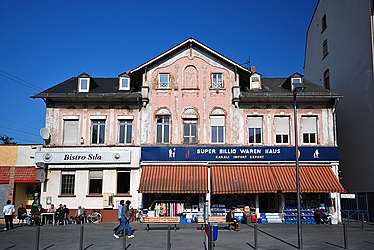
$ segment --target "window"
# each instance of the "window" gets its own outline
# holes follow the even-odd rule
[[[103,173],[103,171],[90,171],[89,174],[89,194],[102,194]]]
[[[119,120],[119,138],[118,142],[121,144],[131,144],[132,142],[132,126],[133,128],[132,122],[134,121],[127,119],[125,120]]]
[[[89,88],[90,78],[79,78],[79,92],[89,92]]]
[[[156,119],[156,143],[170,143],[170,116],[157,116]]]
[[[197,142],[197,120],[195,119],[184,119],[183,122],[183,129],[184,133],[183,136],[184,140],[183,143],[188,144],[196,144]]]
[[[105,120],[92,120],[92,124],[91,129],[92,132],[91,141],[92,144],[104,144],[105,142]]]
[[[248,143],[253,144],[261,144],[262,142],[262,117],[249,117],[248,120]]]
[[[316,144],[317,142],[317,118],[315,117],[302,117],[302,129],[303,139],[303,143],[308,144]]]
[[[323,43],[323,58],[325,58],[328,54],[328,46],[327,41],[326,39]]]
[[[78,144],[79,138],[79,120],[65,120],[64,118],[63,123],[63,142],[61,142],[65,145],[74,145]]]
[[[213,73],[212,76],[212,88],[215,89],[219,89],[223,88],[223,73]]]
[[[328,69],[324,72],[323,76],[324,82],[324,88],[330,90],[330,82],[329,71]]]
[[[259,74],[255,73],[250,77],[250,89],[261,89],[260,76]]]
[[[126,77],[120,77],[120,84],[119,89],[122,90],[130,90],[130,78]]]
[[[117,174],[117,194],[129,194],[130,192],[130,172],[128,171],[118,171]]]
[[[169,73],[159,73],[159,86],[157,87],[162,88],[168,88],[170,87],[169,80]]]
[[[289,144],[289,117],[275,117],[275,129],[276,143],[281,144]]]
[[[75,179],[75,171],[62,171],[61,174],[62,174],[61,189],[61,195],[74,195]]]
[[[326,16],[325,14],[322,18],[322,32],[320,33],[322,33],[326,30],[327,26],[327,23]]]
[[[210,117],[211,127],[211,143],[224,143],[225,141],[225,117],[223,116],[212,116]]]

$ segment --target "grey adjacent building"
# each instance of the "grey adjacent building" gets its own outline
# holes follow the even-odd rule
[[[337,126],[340,157],[341,180],[348,193],[355,193],[354,199],[342,199],[343,208],[364,211],[372,222],[374,218],[374,148],[372,144],[374,137],[374,87],[373,64],[373,32],[374,0],[319,0],[307,32],[305,59],[305,77],[327,88],[342,94],[344,98],[339,100],[337,112],[338,121]]]

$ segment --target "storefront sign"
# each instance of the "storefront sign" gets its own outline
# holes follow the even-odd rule
[[[180,146],[174,147],[150,147],[141,147],[141,160],[144,161],[244,161],[295,161],[295,147],[228,147],[184,147]],[[300,154],[299,161],[338,161],[338,147],[299,147]]]
[[[355,194],[343,194],[342,192],[341,197],[343,199],[355,199],[356,198]]]
[[[36,152],[35,157],[35,163],[42,162],[48,164],[63,164],[76,163],[80,164],[89,163],[130,163],[130,152],[128,151],[115,152],[110,152]]]

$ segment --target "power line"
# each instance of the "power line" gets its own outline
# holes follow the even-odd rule
[[[26,128],[33,128],[37,130],[41,129],[39,128],[28,125],[23,124],[18,122],[14,120],[11,120],[6,118],[0,117],[0,119],[8,122],[14,123]]]
[[[5,71],[0,69],[0,75],[11,80],[20,84],[24,86],[32,89],[38,91],[42,91],[42,89],[36,85],[33,84],[20,78]]]
[[[11,128],[4,126],[1,125],[0,127],[4,128],[8,130],[14,131],[16,132],[25,134],[37,137],[39,137],[39,135],[34,133],[27,132],[20,130],[12,128]]]

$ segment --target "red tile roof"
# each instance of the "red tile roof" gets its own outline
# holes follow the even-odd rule
[[[36,168],[34,167],[16,167],[15,170],[14,182],[24,182],[28,183],[32,182],[36,182]],[[2,184],[9,183],[10,179],[10,167],[0,167],[0,184]]]

